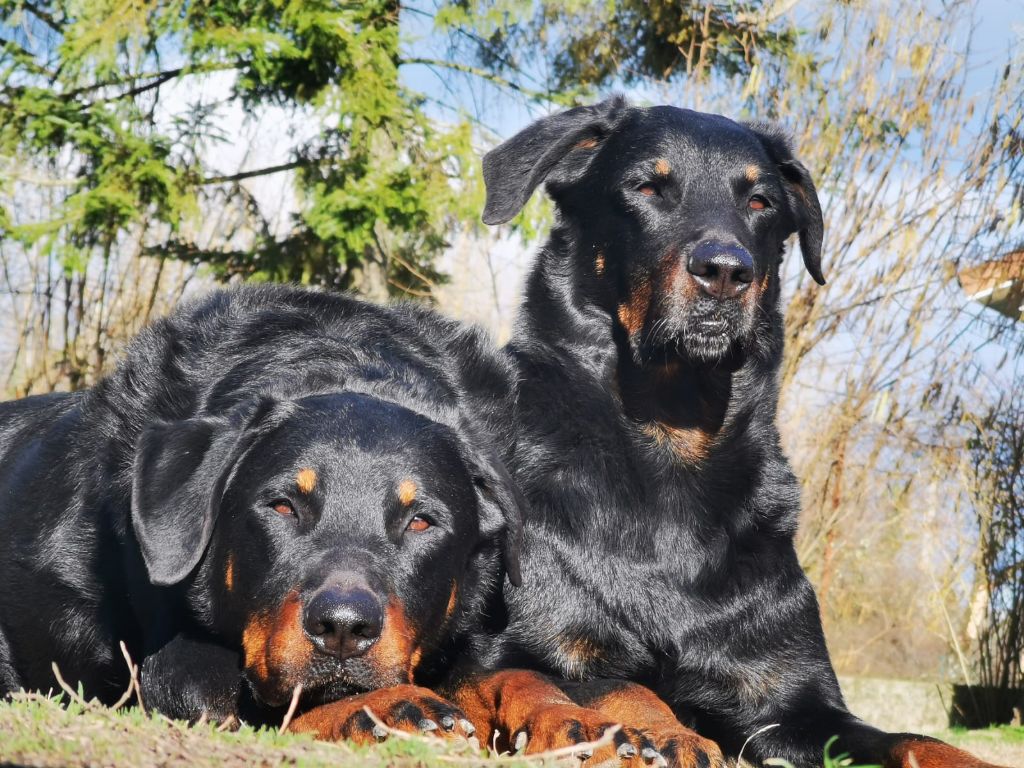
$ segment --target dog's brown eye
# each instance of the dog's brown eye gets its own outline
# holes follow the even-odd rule
[[[649,197],[657,195],[658,191],[657,187],[651,184],[645,184],[641,186],[636,190],[643,195]]]
[[[295,516],[295,511],[291,502],[286,499],[279,499],[272,502],[271,506],[275,512],[283,516]]]
[[[433,526],[433,522],[428,518],[420,515],[415,515],[409,522],[407,526],[408,531],[416,533],[424,532]]]
[[[749,199],[748,205],[751,210],[764,210],[770,206],[767,200],[760,196],[755,195]]]

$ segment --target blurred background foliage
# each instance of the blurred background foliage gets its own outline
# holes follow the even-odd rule
[[[774,119],[786,125],[818,182],[826,215],[826,287],[818,288],[790,258],[786,271],[787,339],[780,424],[805,492],[799,553],[818,590],[830,646],[840,672],[1024,687],[1024,512],[1020,488],[1024,334],[1020,320],[968,300],[962,276],[1024,247],[1024,51],[1020,34],[985,23],[1000,0],[676,0],[440,0],[337,2],[322,0],[64,0],[0,0],[0,301],[4,302],[0,367],[7,396],[88,386],[110,365],[117,348],[145,322],[187,294],[226,280],[279,280],[353,290],[377,300],[400,296],[426,300],[507,337],[523,270],[551,215],[537,198],[510,228],[490,232],[477,225],[482,199],[478,156],[540,114],[624,89],[636,103],[671,103],[748,119]],[[999,279],[1024,280],[1018,265]]]

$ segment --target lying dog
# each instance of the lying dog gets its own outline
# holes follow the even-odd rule
[[[541,119],[484,157],[487,198],[484,221],[493,225],[511,219],[542,182],[556,204],[557,222],[531,273],[510,351],[519,369],[509,463],[528,500],[523,589],[505,591],[508,625],[478,659],[485,667],[527,666],[571,680],[621,679],[649,685],[677,715],[735,758],[748,738],[747,759],[784,758],[798,766],[821,766],[827,739],[839,736],[834,752],[849,752],[856,761],[922,768],[982,766],[967,754],[929,738],[878,731],[847,712],[826,649],[814,593],[798,562],[793,544],[801,497],[776,431],[777,377],[783,346],[779,269],[787,237],[797,232],[806,269],[821,284],[822,215],[813,182],[777,129],[669,107],[640,109],[616,99]],[[501,719],[494,680],[509,680],[508,670],[472,681],[459,703],[484,710],[475,717]],[[706,744],[684,734],[673,743],[678,761],[705,765],[720,759]],[[577,701],[614,700],[617,684],[608,682],[573,687]],[[527,675],[521,686],[525,703],[547,695],[551,685]],[[627,708],[637,686],[625,686],[618,696]],[[643,725],[641,704],[633,723]]]
[[[500,588],[503,572],[516,584],[520,514],[518,495],[495,452],[464,407],[457,384],[439,363],[419,310],[391,311],[339,296],[268,287],[214,293],[153,324],[132,343],[118,368],[89,392],[28,398],[0,405],[0,581],[0,694],[20,689],[56,689],[51,662],[89,695],[110,703],[129,685],[119,640],[141,664],[145,703],[173,717],[276,721],[300,685],[302,714],[292,726],[328,737],[370,738],[373,724],[361,709],[367,704],[390,726],[465,735],[472,730],[459,710],[412,682],[429,674],[475,625],[489,595]],[[464,329],[457,332],[481,375],[506,364],[479,337]]]

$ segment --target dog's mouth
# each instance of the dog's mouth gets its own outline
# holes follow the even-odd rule
[[[292,591],[277,610],[253,615],[244,629],[242,643],[244,676],[257,699],[268,706],[288,705],[296,688],[302,685],[302,701],[313,701],[368,691],[410,682],[422,656],[421,640],[398,602],[392,599],[387,606],[383,632],[371,646],[352,656],[336,655],[317,647],[303,629],[301,604],[297,591]]]
[[[633,340],[634,354],[641,365],[656,364],[677,360],[699,365],[712,365],[731,358],[741,352],[750,333],[752,324],[738,301],[724,302],[708,298],[700,298],[688,306],[674,307],[664,315],[650,319],[638,339]]]
[[[378,669],[369,660],[361,658],[349,659],[343,662],[326,658],[315,658],[303,669],[286,668],[263,674],[251,669],[245,669],[244,675],[256,699],[268,707],[281,707],[289,703],[297,688],[301,685],[301,701],[305,704],[319,704],[336,700],[341,697],[357,694],[410,682],[407,675],[398,669]]]

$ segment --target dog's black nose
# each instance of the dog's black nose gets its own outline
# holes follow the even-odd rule
[[[380,637],[383,625],[383,612],[380,602],[374,594],[363,588],[344,589],[337,587],[326,587],[315,594],[305,607],[303,621],[304,630],[319,651],[342,659],[363,655]]]
[[[748,288],[754,277],[754,267],[751,255],[742,247],[715,242],[705,242],[697,246],[689,257],[686,267],[694,280],[706,294],[719,299],[727,299],[734,298]]]

